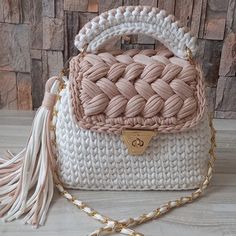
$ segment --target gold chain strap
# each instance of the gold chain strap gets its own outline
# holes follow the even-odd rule
[[[165,214],[173,209],[184,205],[192,202],[196,199],[200,197],[209,184],[212,177],[213,167],[215,159],[215,146],[216,148],[215,134],[216,132],[213,126],[212,120],[209,116],[209,123],[211,130],[211,146],[209,151],[210,159],[208,164],[208,168],[207,173],[203,181],[198,189],[193,192],[189,195],[175,200],[171,200],[158,208],[148,213],[145,213],[137,217],[120,220],[119,221],[103,215],[98,212],[89,206],[84,202],[79,200],[65,190],[57,175],[56,170],[54,175],[55,184],[61,195],[65,197],[69,201],[77,207],[88,215],[106,225],[98,229],[93,232],[88,236],[100,236],[104,233],[112,233],[116,232],[131,236],[143,236],[143,234],[139,233],[134,230],[129,228],[155,219],[156,219]],[[54,137],[53,144],[56,145],[55,134],[52,136]],[[57,98],[60,99],[59,92],[60,94],[60,89],[59,89]],[[55,126],[51,127],[54,133],[55,131]],[[54,116],[58,112],[54,110]]]

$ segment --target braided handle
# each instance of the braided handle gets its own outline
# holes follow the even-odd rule
[[[106,41],[114,37],[132,34],[144,34],[153,37],[162,43],[177,56],[184,59],[189,58],[185,49],[190,49],[193,55],[196,53],[196,38],[191,36],[189,32],[185,32],[184,27],[179,27],[178,23],[172,15],[166,15],[166,12],[157,8],[148,6],[127,6],[125,7],[121,7],[107,11],[96,17],[83,27],[75,38],[75,46],[80,50],[86,47],[88,52],[95,52],[104,45]]]

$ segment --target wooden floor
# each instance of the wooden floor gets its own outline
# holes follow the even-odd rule
[[[175,210],[172,212],[157,220],[135,228],[146,236],[229,236],[236,236],[236,128],[236,120],[215,120],[214,123],[217,130],[217,158],[213,180],[206,194],[201,199],[196,202]],[[102,224],[90,218],[57,194],[56,193],[47,220],[46,225],[37,229],[32,229],[29,225],[24,225],[19,221],[7,224],[0,222],[0,236],[38,236],[42,235],[53,236],[86,236]],[[84,200],[97,210],[111,217],[119,219],[125,217],[138,215],[156,208],[161,204],[184,194],[183,192],[161,192],[157,191],[147,192],[126,192],[98,191],[74,191],[74,194]],[[10,149],[14,151],[19,151],[23,146],[26,140],[34,114],[34,112],[0,111],[0,153],[6,149]]]

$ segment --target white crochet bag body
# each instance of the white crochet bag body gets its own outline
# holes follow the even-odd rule
[[[53,194],[53,184],[69,200],[89,215],[106,225],[93,232],[91,236],[100,235],[104,233],[119,232],[126,235],[143,235],[129,228],[158,217],[173,208],[191,202],[200,196],[211,178],[214,158],[215,132],[208,117],[205,101],[203,80],[201,70],[192,57],[196,52],[195,38],[178,25],[172,16],[168,16],[165,12],[153,7],[129,6],[111,10],[96,17],[82,28],[75,39],[75,46],[82,52],[71,59],[68,78],[65,74],[50,79],[47,83],[44,100],[36,115],[30,136],[25,149],[15,156],[10,152],[0,159],[0,215],[8,222],[25,214],[24,223],[43,225]],[[78,189],[105,190],[178,190],[197,189],[190,195],[167,203],[151,212],[130,219],[116,220],[102,215],[83,202],[74,198],[64,187]],[[148,49],[144,50],[135,49],[124,51],[102,51],[102,46],[112,38],[131,34],[143,34],[153,37],[165,45],[167,49],[157,50]]]

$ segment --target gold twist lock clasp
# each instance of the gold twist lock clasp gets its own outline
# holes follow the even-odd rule
[[[124,142],[128,149],[129,154],[134,155],[139,155],[143,154],[147,147],[148,147],[149,143],[154,135],[155,135],[155,132],[151,130],[148,130],[126,129],[122,131],[122,138]]]

